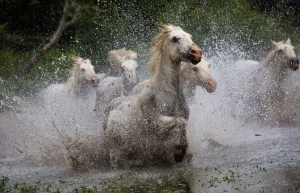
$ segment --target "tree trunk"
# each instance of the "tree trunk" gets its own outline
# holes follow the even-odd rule
[[[73,1],[75,0],[65,0],[65,3],[63,11],[63,15],[61,19],[60,23],[57,29],[54,33],[52,37],[49,41],[49,42],[45,44],[42,48],[38,50],[34,56],[31,59],[25,66],[22,70],[22,75],[28,75],[32,69],[36,66],[38,62],[59,40],[64,30],[71,25],[74,24],[77,19],[79,15],[79,11],[80,7]],[[67,19],[70,14],[72,8],[75,8],[75,12],[73,14],[71,19],[69,20]]]

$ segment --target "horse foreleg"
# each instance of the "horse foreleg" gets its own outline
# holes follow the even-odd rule
[[[174,139],[178,139],[178,143],[173,144],[175,149],[174,150],[173,155],[175,162],[179,162],[183,161],[186,151],[188,144],[186,137],[186,132],[185,128],[186,124],[186,120],[184,118],[177,116],[160,116],[159,119],[161,126],[161,130],[164,135],[160,136],[165,136],[163,139],[166,137],[166,139],[170,137]]]
[[[178,144],[175,144],[175,150],[173,154],[174,158],[174,160],[177,162],[182,162],[185,156],[188,145],[188,143],[186,137],[186,132],[185,128],[175,128],[174,131],[173,131],[175,136],[177,135],[180,140]]]

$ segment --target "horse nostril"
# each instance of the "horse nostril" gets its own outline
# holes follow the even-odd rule
[[[98,85],[99,81],[99,79],[97,78],[92,78],[91,81],[93,84],[94,85]]]
[[[191,50],[191,53],[194,54],[197,52],[195,50]]]

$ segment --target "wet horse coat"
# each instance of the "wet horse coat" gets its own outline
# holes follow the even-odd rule
[[[121,65],[124,71],[122,75],[119,77],[107,77],[102,80],[99,84],[97,88],[96,97],[96,108],[95,108],[98,114],[103,114],[105,109],[107,106],[113,99],[122,95],[128,95],[132,88],[136,85],[138,81],[138,77],[137,72],[138,65],[136,61],[131,59],[129,60],[125,60]]]
[[[108,60],[107,58],[109,65],[109,71],[107,76],[112,76],[117,77],[115,76],[120,76],[123,74],[124,70],[121,65],[127,60],[137,60],[137,53],[131,50],[128,50],[124,48],[121,49],[113,50],[112,50],[108,52]]]
[[[294,48],[291,44],[290,39],[286,41],[276,42],[272,42],[273,49],[268,53],[266,57],[261,63],[250,61],[238,61],[235,66],[236,70],[249,79],[242,80],[243,82],[239,81],[236,86],[231,85],[231,87],[235,87],[231,94],[240,101],[234,101],[235,104],[231,105],[232,107],[236,106],[233,112],[238,112],[233,116],[238,116],[241,114],[246,117],[246,121],[254,119],[257,119],[261,121],[267,121],[271,123],[292,123],[295,119],[298,113],[298,106],[299,100],[297,96],[298,94],[291,89],[291,86],[295,84],[290,78],[299,67],[299,61],[295,53]],[[243,107],[240,113],[237,111]]]
[[[287,123],[292,122],[295,118],[297,109],[292,105],[296,103],[295,98],[289,94],[292,92],[287,89],[288,88],[286,79],[290,76],[290,71],[296,71],[299,67],[299,61],[294,51],[294,48],[291,44],[290,38],[286,42],[272,42],[274,49],[267,55],[266,59],[262,62],[261,71],[260,75],[265,77],[263,82],[264,88],[267,88],[263,91],[262,104],[266,107],[264,110],[270,119],[275,122],[283,123],[283,122]]]
[[[73,125],[76,121],[84,123],[83,119],[92,119],[94,113],[96,93],[96,88],[99,82],[99,80],[95,74],[94,67],[89,59],[85,59],[78,57],[72,57],[74,63],[69,76],[65,84],[54,84],[45,89],[42,93],[43,100],[45,104],[45,108],[53,118],[53,121],[60,122],[59,127],[66,127],[66,125]],[[84,124],[80,124],[85,128]]]
[[[185,127],[186,121],[189,116],[189,109],[182,90],[181,84],[180,71],[181,61],[191,62],[195,64],[201,60],[202,54],[202,50],[195,45],[191,39],[191,36],[178,27],[164,25],[158,35],[153,39],[151,51],[152,56],[149,62],[149,69],[151,74],[150,83],[150,87],[145,87],[140,94],[126,97],[125,96],[117,98],[110,103],[106,111],[106,117],[103,127],[105,131],[105,145],[110,158],[111,164],[115,166],[133,166],[152,165],[164,163],[169,165],[182,161],[185,155],[187,146]]]

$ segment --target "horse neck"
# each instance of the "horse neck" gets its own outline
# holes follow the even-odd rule
[[[286,66],[285,61],[283,61],[280,57],[276,56],[271,56],[273,57],[268,58],[263,62],[264,64],[264,66],[269,73],[270,71],[269,79],[274,81],[278,83],[282,82],[286,76],[287,72],[288,74],[288,69]]]
[[[156,87],[166,87],[170,88],[177,93],[178,93],[182,90],[181,85],[180,66],[180,62],[173,62],[170,57],[166,54],[162,53],[155,70],[150,79],[151,85],[155,86]]]
[[[89,84],[86,83],[86,80],[76,77],[80,75],[73,73],[69,78],[66,83],[68,88],[69,88],[69,91],[74,93],[75,95],[88,94],[88,91],[92,88],[90,88]]]
[[[266,71],[264,75],[266,77],[264,77],[267,81],[267,88],[266,93],[267,91],[267,96],[271,98],[270,100],[281,101],[283,100],[283,96],[285,95],[285,90],[284,81],[286,77],[288,72],[288,68],[284,67],[285,63],[280,58],[273,56],[274,57],[265,60],[264,62],[264,66]]]
[[[181,70],[180,69],[181,77],[182,87],[185,89],[195,89],[196,87],[196,80],[192,80],[195,78],[193,72],[192,73],[192,68],[190,64],[188,63],[182,63]]]
[[[132,89],[135,85],[131,84],[127,78],[125,74],[125,71],[121,76],[123,84],[122,94],[127,96]]]

